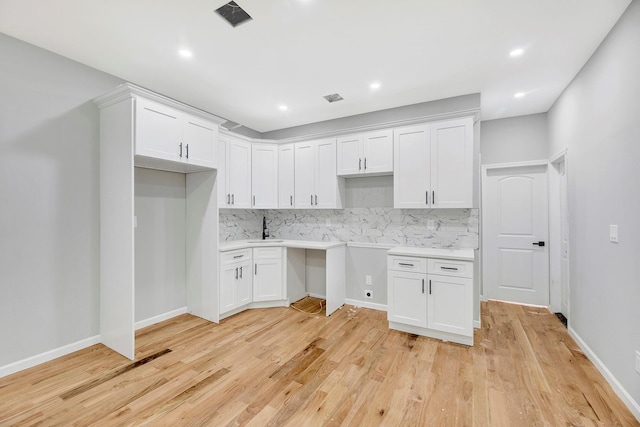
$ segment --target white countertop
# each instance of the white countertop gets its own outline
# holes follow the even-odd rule
[[[325,250],[336,247],[342,246],[346,246],[346,242],[334,241],[312,241],[300,240],[278,239],[268,239],[264,240],[254,239],[248,240],[237,240],[220,242],[219,247],[219,252],[224,252],[239,249],[258,247],[284,247],[310,249]]]
[[[388,251],[388,255],[395,255],[408,256],[432,258],[441,258],[458,260],[473,261],[474,259],[474,249],[449,249],[427,248],[418,247],[396,246]]]

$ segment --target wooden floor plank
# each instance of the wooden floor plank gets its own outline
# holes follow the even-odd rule
[[[296,426],[501,426],[528,425],[640,426],[638,422],[568,334],[556,317],[545,309],[494,302],[482,303],[482,329],[475,331],[473,348],[389,330],[385,312],[345,306],[328,318],[322,313],[307,314],[288,308],[248,310],[216,324],[185,314],[137,332],[135,362],[128,361],[100,344],[0,379],[0,426],[46,426],[91,425]],[[312,313],[319,310],[320,300],[306,299],[297,306]]]

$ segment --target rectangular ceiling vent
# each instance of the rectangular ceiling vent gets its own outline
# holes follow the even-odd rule
[[[331,94],[324,96],[325,99],[330,103],[331,103],[343,100],[344,98],[340,95],[337,93],[333,94]]]
[[[215,11],[231,25],[235,27],[240,24],[253,19],[252,17],[234,1],[230,1],[230,2],[226,4],[215,10]]]

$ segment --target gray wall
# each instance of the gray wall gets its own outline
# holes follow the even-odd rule
[[[336,119],[262,133],[262,138],[277,140],[306,136],[311,137],[315,135],[342,131],[347,132],[361,127],[395,122],[401,120],[429,117],[436,117],[443,114],[454,112],[471,111],[473,114],[480,109],[480,94],[470,94],[456,97],[410,105]]]
[[[570,326],[628,392],[638,405],[640,401],[640,374],[634,371],[634,351],[640,351],[640,227],[640,193],[637,188],[640,181],[640,78],[640,2],[634,0],[605,40],[548,113],[550,136],[550,155],[568,147],[568,183],[571,243]],[[619,224],[620,240],[619,244],[609,243],[609,224]],[[640,416],[640,406],[636,406],[636,416]]]
[[[186,307],[186,176],[182,174],[141,168],[135,168],[135,213],[137,221],[135,232],[135,321],[140,321]]]
[[[535,160],[544,160],[548,158],[549,145],[548,140],[547,115],[546,113],[528,115],[487,121],[482,121],[482,130],[480,148],[482,164],[505,163]]]
[[[0,278],[0,366],[1,366],[99,334],[99,188],[98,173],[99,113],[91,100],[117,86],[121,80],[4,35],[0,34],[0,126]]]

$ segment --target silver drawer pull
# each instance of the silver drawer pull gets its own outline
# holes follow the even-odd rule
[[[451,267],[447,267],[441,266],[440,268],[444,270],[447,270],[458,271],[458,268]]]
[[[414,267],[414,264],[406,263],[399,263],[399,265],[403,266],[407,266]]]
[[[244,255],[236,255],[232,258],[236,259],[244,257]]]

